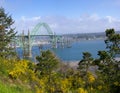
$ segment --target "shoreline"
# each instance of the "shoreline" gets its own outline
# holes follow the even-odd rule
[[[66,65],[68,65],[72,68],[77,68],[78,67],[78,63],[81,61],[77,60],[79,61],[64,61],[62,62]],[[114,59],[117,61],[120,61],[120,57],[118,57]]]
[[[62,62],[66,65],[68,65],[72,68],[76,69],[78,66],[79,61],[64,61]]]

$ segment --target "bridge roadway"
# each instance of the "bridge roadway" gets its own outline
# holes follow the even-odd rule
[[[49,44],[51,43],[48,41],[36,41],[34,42],[33,42],[32,46],[44,45]]]
[[[43,45],[47,45],[51,43],[48,41],[36,41],[32,43],[32,46],[36,46]],[[19,45],[10,44],[9,46],[11,47],[15,47],[13,46],[18,47],[22,47]]]
[[[30,37],[34,37],[41,36],[51,36],[62,37],[62,35],[54,35],[50,34],[52,35],[30,35]],[[23,35],[25,36],[21,35],[17,35],[16,37],[28,37],[28,35]]]

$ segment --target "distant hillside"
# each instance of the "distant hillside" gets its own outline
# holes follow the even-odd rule
[[[93,39],[105,39],[105,36],[106,38],[105,32],[100,32],[96,33],[84,33],[70,34],[64,34],[63,36],[68,38],[79,39],[83,39],[81,40],[86,39],[86,40]],[[116,33],[120,33],[120,31],[116,31]]]

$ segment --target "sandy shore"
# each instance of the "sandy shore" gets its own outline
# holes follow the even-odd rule
[[[77,68],[78,66],[79,61],[66,61],[64,62],[67,66],[68,65],[73,68]],[[115,60],[120,61],[120,57],[116,58],[115,59]]]
[[[68,62],[63,62],[67,65],[68,65],[73,68],[77,68],[78,66],[79,61],[66,61]]]
[[[120,57],[116,57],[118,58],[115,58],[115,60],[120,61]]]

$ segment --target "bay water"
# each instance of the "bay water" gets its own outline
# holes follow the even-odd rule
[[[45,45],[42,49],[42,50],[46,50],[49,49],[55,53],[55,54],[60,60],[69,62],[70,61],[79,61],[81,60],[83,55],[81,54],[84,52],[89,52],[91,53],[93,58],[97,58],[98,57],[97,53],[98,55],[98,51],[103,50],[105,50],[106,46],[104,42],[104,40],[85,40],[81,41],[78,41],[71,43],[71,47],[67,47],[61,48],[62,47],[57,48],[53,48],[55,49],[49,47],[49,45]],[[32,48],[32,52],[33,60],[35,60],[36,56],[40,56],[40,51],[41,51],[39,47],[37,46],[33,46]],[[23,53],[21,48],[17,48],[17,52],[19,57],[22,58],[22,55]]]

